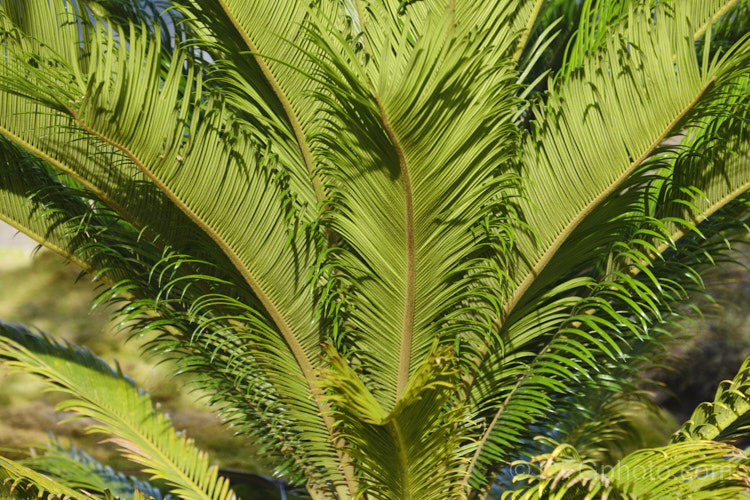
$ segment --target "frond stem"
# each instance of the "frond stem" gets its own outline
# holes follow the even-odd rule
[[[723,6],[714,13],[712,17],[697,30],[694,35],[694,40],[697,40],[703,36],[707,30],[709,26],[715,22],[725,14],[736,4],[738,0],[728,0]]]
[[[398,451],[395,458],[399,463],[401,495],[407,495],[400,497],[400,500],[412,500],[410,475],[408,466],[409,462],[406,450],[407,446],[400,428],[398,424],[393,419],[388,425],[392,430],[395,438],[398,444]]]
[[[544,2],[544,0],[536,0],[533,8],[527,21],[513,56],[513,61],[518,61],[521,56],[530,36],[534,24]]]

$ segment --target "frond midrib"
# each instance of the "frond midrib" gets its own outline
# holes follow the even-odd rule
[[[717,10],[715,14],[700,27],[696,31],[694,35],[694,39],[697,40],[703,36],[706,32],[709,26],[714,23],[731,9],[739,0],[728,0],[721,8]]]
[[[386,111],[373,87],[373,94],[380,112],[382,124],[397,154],[404,194],[405,208],[405,221],[404,225],[406,245],[406,265],[404,295],[404,307],[397,378],[396,401],[400,397],[408,384],[411,362],[413,335],[415,316],[416,290],[416,248],[414,202],[409,170],[404,152],[399,140],[390,124]]]
[[[513,61],[519,61],[529,39],[534,24],[540,12],[545,0],[535,0],[534,6],[521,34],[521,37],[518,41],[517,46],[513,55]]]

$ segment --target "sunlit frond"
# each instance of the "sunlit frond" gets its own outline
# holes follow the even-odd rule
[[[509,492],[504,498],[531,500],[538,499],[582,500],[596,498],[624,499],[623,500],[672,498],[689,499],[729,499],[750,497],[746,487],[749,471],[742,463],[744,456],[741,451],[731,446],[708,441],[694,441],[686,443],[673,444],[662,448],[640,450],[629,455],[612,468],[605,471],[598,471],[591,463],[581,460],[575,449],[567,445],[560,445],[553,452],[536,457],[531,462],[519,463],[516,467],[530,472],[518,475],[517,481],[528,481],[526,488],[513,493]]]
[[[321,61],[321,77],[328,87],[330,108],[321,116],[322,128],[315,144],[327,158],[321,170],[330,182],[326,223],[347,245],[331,253],[332,273],[330,278],[348,291],[333,321],[341,322],[343,343],[356,339],[356,353],[375,376],[366,382],[384,407],[391,408],[403,391],[413,370],[428,356],[436,335],[451,343],[458,336],[475,346],[488,329],[487,317],[472,324],[460,318],[462,302],[472,299],[490,309],[480,278],[492,273],[489,263],[481,260],[483,249],[494,244],[489,234],[505,224],[502,191],[517,182],[510,153],[515,139],[512,66],[507,64],[487,73],[482,69],[487,56],[473,41],[457,38],[450,29],[451,17],[438,10],[428,19],[433,25],[428,35],[416,41],[413,57],[405,63],[384,53],[375,78],[341,39],[342,50],[330,43],[327,58]],[[411,43],[405,33],[393,47]],[[343,99],[348,94],[359,96],[355,99]],[[492,275],[499,282],[503,276]]]
[[[34,454],[18,462],[22,465],[47,476],[72,489],[102,496],[110,494],[117,498],[126,499],[132,499],[136,490],[155,500],[161,500],[164,496],[162,492],[148,482],[116,472],[110,467],[98,462],[81,450],[74,448],[66,450],[57,441],[52,441],[43,454]]]
[[[373,397],[344,359],[331,350],[332,368],[323,375],[322,383],[329,391],[334,410],[342,423],[341,431],[354,447],[351,454],[359,463],[364,475],[361,484],[361,493],[375,499],[414,498],[435,500],[455,497],[460,494],[460,482],[463,476],[462,470],[469,452],[466,441],[471,423],[466,417],[465,409],[459,407],[447,412],[442,411],[453,396],[453,389],[458,373],[455,359],[449,349],[439,349],[416,370],[398,403],[391,411],[386,410]],[[438,477],[433,472],[437,470],[442,471]]]
[[[88,350],[71,345],[62,345],[47,337],[36,335],[18,325],[0,323],[0,356],[14,369],[32,373],[44,379],[49,385],[71,397],[58,405],[58,410],[73,412],[77,417],[91,417],[98,422],[90,426],[88,431],[111,435],[108,441],[118,446],[129,459],[140,465],[155,478],[165,480],[176,495],[192,498],[227,500],[234,498],[234,492],[229,488],[228,481],[220,477],[216,466],[209,466],[208,455],[195,448],[191,440],[177,433],[166,415],[155,410],[147,393],[140,390],[118,370],[114,370]]]

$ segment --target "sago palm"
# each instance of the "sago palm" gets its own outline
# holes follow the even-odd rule
[[[656,361],[706,266],[724,258],[728,244],[742,238],[750,181],[748,128],[750,76],[747,3],[729,0],[624,1],[498,0],[211,0],[139,1],[1,0],[0,5],[0,217],[77,264],[105,286],[101,299],[118,303],[127,327],[198,380],[236,432],[256,436],[283,476],[305,485],[313,499],[454,499],[501,494],[526,498],[735,498],[747,494],[749,460],[730,442],[746,431],[750,405],[747,365],[661,449],[637,451],[608,467],[607,449],[628,429],[624,408],[640,394],[640,372]],[[92,431],[108,433],[125,454],[183,498],[231,499],[229,485],[122,374],[83,350],[5,323],[0,354],[13,367],[38,374],[71,397],[62,408],[98,420]],[[80,483],[29,463],[1,459],[7,494],[114,495],[113,488]]]

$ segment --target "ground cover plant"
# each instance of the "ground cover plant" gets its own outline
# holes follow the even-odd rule
[[[633,451],[612,464],[611,448],[627,431],[627,407],[639,396],[640,373],[660,361],[672,324],[691,311],[682,304],[701,286],[700,271],[724,259],[731,244],[744,238],[750,176],[747,130],[750,78],[747,1],[630,2],[393,0],[98,2],[3,0],[0,4],[0,190],[0,213],[5,220],[76,263],[109,288],[99,298],[119,305],[132,335],[151,335],[148,346],[193,374],[237,432],[257,437],[284,477],[303,485],[314,499],[539,498],[736,498],[747,494],[748,458],[731,443],[746,432],[750,403],[747,362],[661,448]],[[35,373],[69,396],[59,407],[98,421],[91,426],[178,497],[223,499],[235,496],[226,480],[126,376],[86,350],[8,323],[1,325],[0,354],[12,368]],[[4,459],[6,496],[48,494],[75,498],[161,495],[157,489],[120,477],[129,487],[81,481],[70,455],[68,471]]]

